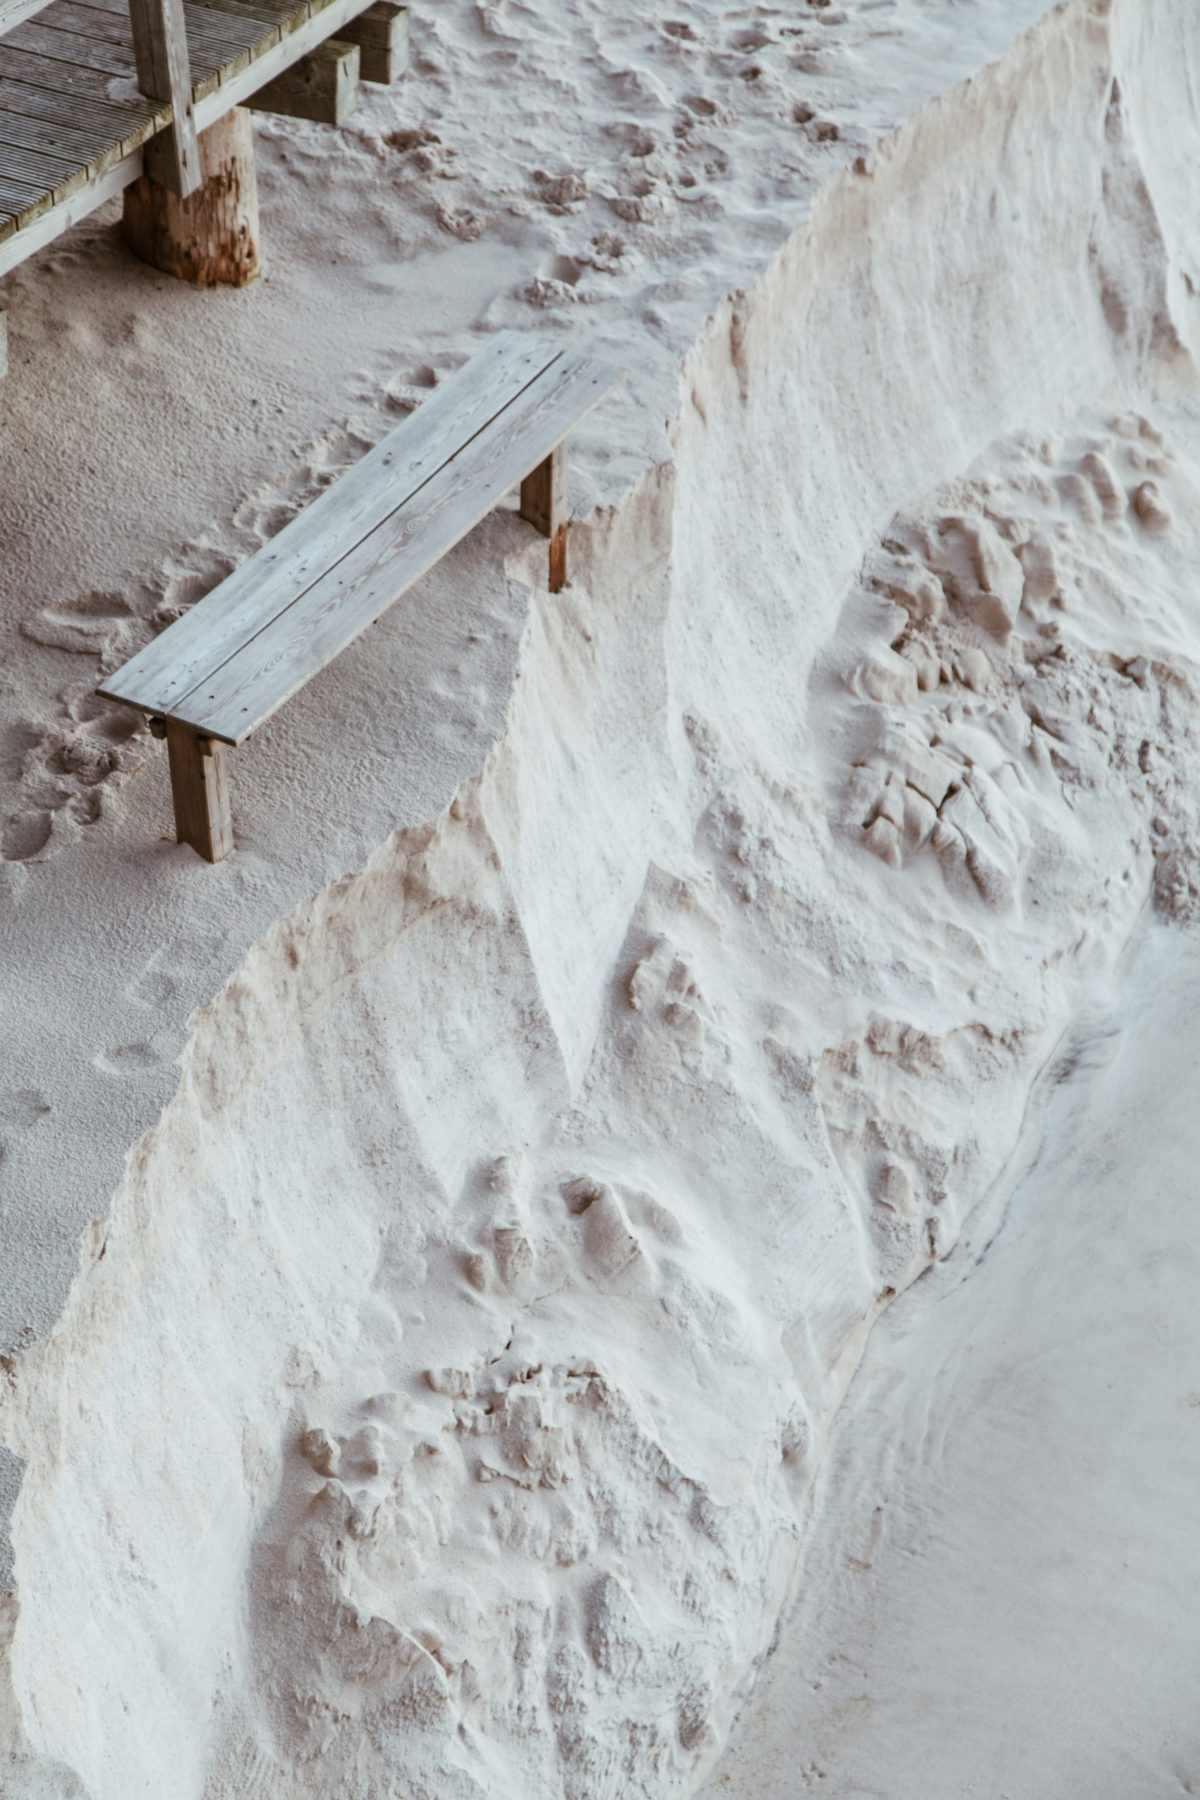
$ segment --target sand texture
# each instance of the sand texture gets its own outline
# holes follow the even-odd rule
[[[900,1800],[978,1793],[1007,1797],[1116,1792],[1133,1800],[1195,1790],[1200,1754],[1194,1699],[1200,1677],[1200,1639],[1187,1578],[1200,1459],[1195,1227],[1197,946],[1194,934],[1151,930],[1063,1041],[1035,1095],[1014,1174],[972,1224],[961,1249],[880,1321],[837,1429],[815,1501],[794,1613],[705,1795],[738,1800],[883,1793]]]
[[[1200,522],[1200,211],[1194,198],[1200,46],[1188,0],[1071,0],[1045,15],[862,3],[629,24],[597,11],[448,6],[432,17],[404,97],[378,96],[333,152],[314,126],[262,130],[264,206],[279,197],[278,274],[234,297],[176,295],[86,230],[6,284],[13,316],[60,323],[53,369],[35,346],[11,441],[30,458],[8,588],[30,665],[5,676],[12,715],[4,898],[13,1063],[2,1435],[18,1476],[0,1711],[7,1795],[102,1800],[671,1796],[701,1791],[892,1793],[876,1741],[834,1766],[811,1703],[772,1698],[806,1663],[838,1529],[910,1440],[951,1329],[970,1329],[993,1280],[973,1232],[999,1220],[1066,1282],[1093,1215],[1073,1164],[1077,1226],[1049,1225],[1023,1171],[1063,1049],[1119,988],[1139,933],[1192,969],[1200,904],[1196,572]],[[546,594],[543,544],[502,511],[261,735],[235,765],[238,852],[214,872],[171,843],[158,757],[87,692],[116,662],[262,540],[496,326],[532,323],[628,361],[628,388],[580,434],[567,591]],[[873,1420],[874,1362],[834,1424],[874,1323],[899,1295],[913,1348],[895,1421]],[[112,450],[76,506],[42,526],[31,496],[55,462],[99,441]],[[91,362],[93,416],[67,401],[72,355],[127,320]],[[111,467],[124,457],[139,531],[113,525]],[[821,1614],[835,1648],[861,1621],[834,1597]],[[902,1639],[910,1609],[897,1577],[879,1631]],[[959,1324],[912,1313],[944,1283]],[[162,409],[150,376],[178,375]],[[523,124],[504,136],[500,91]]]

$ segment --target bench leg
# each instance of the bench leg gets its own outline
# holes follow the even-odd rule
[[[567,483],[567,446],[565,441],[520,484],[520,515],[550,539],[549,554],[549,592],[560,592],[566,583]]]
[[[199,735],[187,726],[167,720],[166,731],[177,840],[190,845],[202,857],[213,864],[223,859],[234,848],[226,767],[226,745]]]
[[[167,176],[170,170],[158,164],[154,138],[146,148],[143,176],[124,190],[124,231],[130,247],[141,260],[163,272],[198,285],[246,285],[260,273],[257,193],[250,113],[238,106],[198,136],[203,184],[186,199],[180,199],[154,171]]]

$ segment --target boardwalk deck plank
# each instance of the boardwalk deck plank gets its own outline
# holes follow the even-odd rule
[[[71,129],[63,124],[6,110],[0,105],[0,143],[15,149],[38,151],[68,163],[73,168],[89,170],[107,154],[119,152],[121,140],[114,148],[110,135]]]

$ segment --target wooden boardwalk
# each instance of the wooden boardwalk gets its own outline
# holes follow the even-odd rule
[[[142,174],[142,145],[172,122],[172,105],[147,99],[138,90],[128,0],[0,0],[0,276],[135,180]],[[183,0],[197,130],[202,131],[367,9],[367,0]]]

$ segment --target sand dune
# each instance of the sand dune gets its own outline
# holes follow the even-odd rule
[[[83,605],[48,592],[27,636],[49,655],[111,659],[208,583],[435,379],[473,329],[530,317],[620,346],[636,278],[641,309],[626,409],[584,442],[569,591],[553,599],[537,586],[542,554],[502,515],[447,566],[433,597],[481,581],[420,667],[420,721],[461,726],[396,793],[387,784],[409,745],[386,720],[387,662],[360,661],[380,733],[315,778],[363,800],[352,824],[308,837],[304,794],[279,818],[291,736],[248,759],[247,839],[212,901],[212,944],[182,968],[168,946],[195,915],[195,866],[173,847],[129,858],[154,769],[128,740],[94,782],[82,753],[115,727],[97,711],[56,748],[69,798],[45,805],[31,743],[17,760],[15,916],[107,827],[156,921],[114,949],[128,1005],[174,1021],[202,997],[176,1074],[172,1038],[110,1030],[88,1081],[124,1084],[110,1133],[146,1122],[52,1329],[10,1364],[4,1438],[20,1459],[6,1721],[11,1791],[32,1796],[617,1795],[697,1792],[768,1655],[790,1596],[822,1446],[877,1315],[954,1246],[1010,1169],[1039,1077],[1119,963],[1146,909],[1183,934],[1199,904],[1193,604],[1197,521],[1193,32],[1187,7],[1072,1],[877,143],[862,111],[835,139],[772,88],[859,57],[890,12],[932,56],[950,14],[863,5],[805,20],[798,47],[756,12],[716,54],[690,13],[615,70],[610,16],[524,32],[513,6],[438,15],[416,69],[453,120],[464,68],[546,73],[559,111],[572,103],[567,46],[655,142],[603,133],[604,156],[561,155],[517,202],[502,161],[468,170],[448,127],[380,148],[368,119],[352,149],[381,193],[386,150],[450,188],[405,211],[411,233],[371,277],[362,249],[390,211],[339,226],[366,317],[396,319],[435,232],[457,239],[443,275],[458,307],[424,361],[368,363],[367,327],[287,417],[318,414],[348,370],[377,382],[362,427],[309,438],[287,484],[247,483],[263,444],[185,497],[182,467],[154,503],[194,521],[194,540],[141,595],[106,574]],[[555,258],[496,299],[453,272],[537,205]],[[780,248],[780,120],[816,156],[854,150]],[[319,192],[340,178],[306,130],[271,126],[265,146]],[[581,212],[604,201],[609,268],[570,257]],[[739,147],[690,200],[703,140],[724,129]],[[220,486],[243,486],[232,535],[199,523]],[[53,1318],[71,1243],[67,1217],[43,1287]],[[86,1201],[108,1164],[67,1154]],[[347,706],[332,686],[306,723]],[[896,70],[881,53],[876,108]],[[110,850],[103,896],[127,866]],[[106,795],[89,825],[80,791]]]

